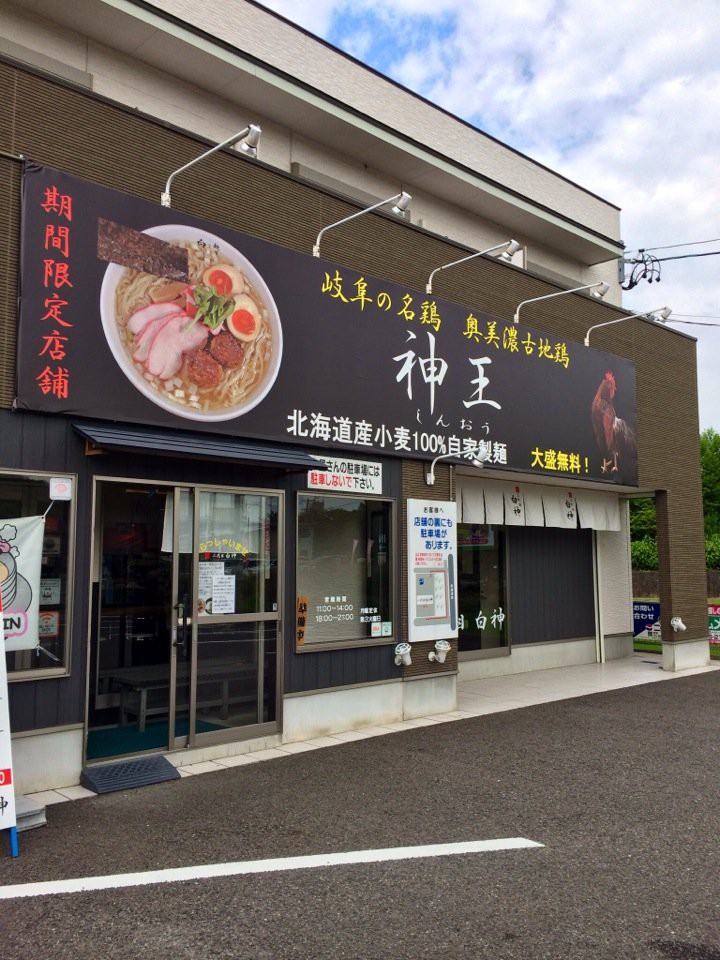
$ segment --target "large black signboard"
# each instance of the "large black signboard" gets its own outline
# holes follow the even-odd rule
[[[554,338],[484,313],[479,304],[466,307],[292,251],[35,164],[26,164],[24,178],[17,406],[23,409],[152,424],[354,452],[357,456],[386,454],[427,459],[446,452],[465,455],[481,446],[489,456],[488,465],[568,478],[634,483],[637,475],[634,366],[626,360]]]

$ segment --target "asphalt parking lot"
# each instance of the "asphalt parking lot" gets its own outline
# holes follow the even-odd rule
[[[47,826],[20,835],[20,858],[0,857],[0,894],[11,885],[212,865],[216,876],[186,879],[66,893],[0,899],[1,958],[88,958],[359,958],[458,958],[554,960],[720,960],[720,915],[717,892],[720,845],[717,828],[720,672],[708,673],[441,724],[50,807]],[[288,858],[522,837],[536,846],[417,856],[311,865]],[[266,872],[229,874],[225,865],[285,858]]]

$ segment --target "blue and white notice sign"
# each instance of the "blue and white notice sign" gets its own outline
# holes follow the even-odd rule
[[[410,499],[407,503],[408,565],[408,638],[409,642],[458,638],[457,594],[457,514],[455,501],[430,501]]]

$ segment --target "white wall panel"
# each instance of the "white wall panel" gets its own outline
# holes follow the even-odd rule
[[[600,586],[600,599],[603,630],[606,635],[632,632],[633,627],[632,610],[632,577],[629,540],[629,510],[628,501],[621,501],[619,510],[621,528],[618,532],[604,531],[597,531],[597,551]]]

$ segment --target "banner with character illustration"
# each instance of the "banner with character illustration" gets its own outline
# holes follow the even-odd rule
[[[45,523],[43,515],[12,519],[0,520],[0,590],[2,598],[3,621],[6,652],[36,649],[40,640],[38,631],[40,582],[43,540]]]

